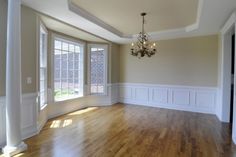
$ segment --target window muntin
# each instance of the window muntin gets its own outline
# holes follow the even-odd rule
[[[54,99],[55,101],[59,101],[71,99],[78,97],[83,96],[83,45],[80,44],[69,40],[65,40],[61,38],[55,38],[54,41]]]
[[[39,99],[40,109],[43,109],[44,107],[47,103],[47,32],[45,27],[41,24],[40,25],[40,31],[39,48]]]
[[[94,95],[98,95],[105,94],[106,90],[105,91],[106,83],[106,53],[107,51],[105,46],[101,46],[93,45],[95,46],[90,46],[90,51],[89,60],[90,70],[89,74],[90,78],[90,94]]]

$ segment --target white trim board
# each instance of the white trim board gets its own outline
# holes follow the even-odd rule
[[[22,95],[21,114],[21,131],[22,139],[25,139],[35,135],[36,133],[37,135],[37,127],[36,120],[37,122],[36,113],[37,112],[36,105],[36,100],[37,94],[35,93],[27,93],[29,94],[24,94]],[[6,116],[5,107],[5,97],[0,97],[0,115],[2,115],[0,118],[0,148],[4,146],[6,141],[6,122],[5,124],[6,120],[5,114]]]
[[[169,85],[147,84],[140,84],[124,83],[119,85],[119,102],[123,103],[139,105],[157,107],[171,109],[187,111],[196,112],[202,113],[215,114],[216,98],[217,92],[217,88],[207,87],[197,87],[181,86]]]

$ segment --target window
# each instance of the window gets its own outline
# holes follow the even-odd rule
[[[58,37],[54,38],[54,99],[55,101],[59,101],[71,99],[78,97],[83,96],[83,45],[77,42],[72,41],[62,38]]]
[[[90,94],[105,94],[106,92],[106,88],[105,90],[107,80],[106,77],[107,79],[106,71],[107,71],[106,67],[107,55],[107,46],[101,45],[89,45],[89,68],[90,70],[89,75],[90,89]]]
[[[40,108],[43,109],[47,102],[47,31],[43,24],[40,24],[40,32],[39,49],[39,83],[39,95],[40,99],[39,100]]]

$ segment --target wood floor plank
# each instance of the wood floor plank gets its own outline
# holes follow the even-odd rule
[[[236,157],[236,148],[231,139],[231,129],[229,124],[219,122],[217,118],[213,115],[170,110],[148,107],[118,104],[108,107],[98,107],[90,108],[74,112],[51,120],[46,124],[41,133],[24,141],[28,144],[28,150],[20,155],[20,157]]]

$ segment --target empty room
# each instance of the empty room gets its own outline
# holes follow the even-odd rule
[[[95,0],[0,0],[0,157],[236,157],[236,89],[235,65],[236,0]]]

